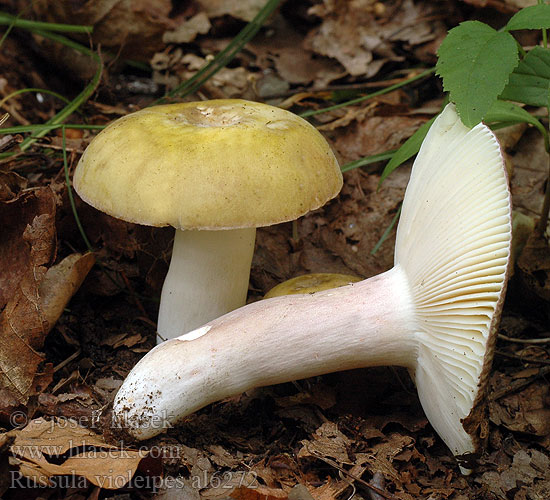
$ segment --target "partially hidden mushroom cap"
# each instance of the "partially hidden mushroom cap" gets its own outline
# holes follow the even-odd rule
[[[292,220],[324,204],[338,193],[342,185],[342,176],[337,160],[322,135],[308,122],[288,111],[268,105],[242,100],[214,100],[155,106],[127,115],[113,122],[94,138],[82,156],[73,176],[74,187],[83,200],[96,208],[117,218],[136,223],[155,226],[170,225],[178,229],[226,229],[264,226]]]
[[[363,279],[352,275],[333,273],[313,273],[299,276],[292,278],[277,285],[271,289],[265,294],[264,299],[280,296],[299,294],[309,294],[358,282]]]

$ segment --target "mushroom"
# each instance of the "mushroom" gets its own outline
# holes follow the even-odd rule
[[[93,139],[78,163],[73,180],[75,189],[82,199],[99,210],[119,219],[151,226],[174,226],[176,230],[170,267],[163,286],[157,328],[160,340],[174,338],[245,304],[246,300],[256,227],[289,221],[323,205],[338,193],[342,185],[342,176],[336,159],[325,139],[311,124],[288,111],[264,104],[239,100],[213,100],[208,101],[155,106],[122,117],[108,126]]]
[[[333,273],[312,273],[295,277],[285,281],[277,285],[271,289],[264,295],[264,299],[267,299],[279,296],[297,294],[309,294],[332,288],[335,288],[360,281],[362,279],[352,275]]]
[[[150,438],[207,404],[252,388],[338,371],[370,366],[397,365],[408,368],[416,384],[423,409],[435,430],[464,466],[480,446],[479,428],[483,420],[483,401],[507,279],[511,239],[510,195],[500,147],[493,133],[483,123],[469,129],[463,125],[451,103],[435,121],[425,139],[414,164],[404,199],[396,240],[394,268],[364,281],[308,295],[287,295],[253,303],[229,313],[193,331],[154,348],[132,369],[114,400],[114,416],[129,435],[140,440]]]

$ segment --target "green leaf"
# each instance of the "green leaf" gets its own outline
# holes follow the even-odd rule
[[[509,123],[527,123],[533,125],[538,129],[542,131],[546,130],[539,120],[527,111],[516,104],[507,101],[497,100],[486,115],[484,121],[488,123],[504,122]]]
[[[534,106],[548,106],[548,94],[550,87],[550,50],[537,45],[531,50],[527,54],[510,76],[509,83],[504,89],[500,96],[501,99],[510,100]]]
[[[379,185],[398,167],[413,156],[418,152],[423,141],[437,115],[427,122],[420,126],[412,136],[395,152],[390,160],[385,167],[379,181]]]
[[[438,61],[436,67],[436,73],[442,77],[445,90],[450,92],[450,100],[455,103],[462,122],[468,127],[472,127],[479,123],[508,82],[509,76],[518,63],[518,51],[515,39],[507,32],[498,32],[484,23],[476,21],[465,21],[450,31],[438,50]]]
[[[548,132],[539,120],[524,109],[513,103],[501,100],[497,100],[486,115],[484,121],[488,124],[503,124],[510,125],[516,123],[527,123],[532,125],[540,131],[545,140],[545,144],[547,147],[549,141]]]
[[[516,13],[508,22],[504,29],[508,31],[512,30],[529,29],[545,29],[550,28],[550,4],[539,4],[526,7]]]

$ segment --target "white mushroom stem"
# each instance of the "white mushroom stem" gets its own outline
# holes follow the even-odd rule
[[[278,383],[345,369],[378,365],[400,365],[408,368],[416,383],[421,403],[431,424],[455,455],[464,456],[478,450],[479,404],[483,399],[506,282],[511,240],[511,219],[510,198],[504,166],[498,143],[489,129],[481,124],[469,130],[460,122],[453,106],[449,105],[433,124],[416,159],[406,192],[396,238],[395,267],[382,275],[360,282],[310,295],[296,295],[273,298],[243,307],[151,350],[131,371],[115,398],[113,415],[137,440],[152,437],[196,410],[212,402],[257,386]]]
[[[215,318],[246,304],[250,270],[254,248],[256,229],[252,228],[211,231],[185,230],[176,230],[170,267],[163,286],[159,311],[157,343],[180,336]]]

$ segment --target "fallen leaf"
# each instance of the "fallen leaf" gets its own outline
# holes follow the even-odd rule
[[[237,19],[240,19],[246,21],[251,21],[265,4],[265,0],[195,0],[195,3],[199,5],[201,9],[209,18],[218,17],[229,15]]]
[[[43,0],[32,4],[35,13],[40,20],[59,23],[64,23],[90,25],[94,27],[92,37],[95,45],[100,44],[106,48],[110,48],[120,56],[146,61],[158,50],[162,48],[162,34],[167,28],[173,26],[168,16],[172,7],[170,0],[159,0],[152,2],[145,0],[97,0],[93,2],[74,2],[70,0]],[[87,41],[88,37],[82,39]]]
[[[547,402],[550,395],[550,390],[548,386],[543,384],[530,384],[521,391],[513,392],[498,399],[489,401],[489,413],[490,419],[494,424],[503,426],[510,430],[538,436],[545,436],[550,434],[550,410],[547,406]],[[501,387],[505,388],[510,387],[511,377],[499,374],[492,377],[491,384],[495,391],[499,391]]]
[[[28,181],[24,178],[13,172],[9,172],[0,171],[0,202],[10,201],[17,197],[21,190],[27,187]]]
[[[331,81],[344,76],[345,72],[342,68],[336,67],[330,59],[321,57],[304,46],[304,40],[302,35],[290,26],[288,22],[282,17],[277,17],[270,27],[270,34],[260,34],[247,45],[256,56],[256,64],[265,71],[269,71],[273,67],[284,82],[295,84],[307,84],[313,82],[312,88],[325,88]],[[273,95],[277,92],[264,92],[259,85],[259,95]]]
[[[194,40],[198,34],[207,34],[211,27],[208,17],[205,12],[199,12],[198,14],[183,22],[173,31],[166,31],[163,35],[163,41],[166,43],[188,43]]]
[[[76,253],[68,256],[59,263],[49,268],[46,273],[44,278],[39,285],[39,293],[42,312],[47,323],[46,333],[51,330],[63,312],[66,306],[72,297],[80,287],[95,261],[93,254],[89,253],[83,255]]]
[[[255,489],[251,489],[243,486],[235,489],[229,496],[236,500],[273,500],[288,499],[288,495],[284,490],[259,486]]]
[[[56,241],[55,228],[55,213],[56,203],[54,193],[48,188],[38,188],[25,192],[9,202],[0,202],[0,227],[4,228],[0,234],[0,302],[0,333],[0,388],[11,392],[23,405],[37,389],[36,384],[47,385],[47,380],[40,381],[39,368],[45,357],[40,353],[48,327],[48,322],[42,311],[39,290],[39,286],[55,256]]]
[[[345,436],[338,428],[337,424],[333,422],[325,422],[315,432],[312,440],[306,440],[302,441],[303,446],[298,453],[298,458],[306,457],[310,456],[315,457],[329,457],[339,462],[349,462],[350,459],[347,451],[351,443],[350,439]]]
[[[550,483],[550,460],[548,456],[536,450],[525,450],[521,449],[514,454],[512,465],[501,472],[493,471],[486,471],[477,481],[484,485],[487,490],[502,498],[508,498],[508,492],[515,489],[521,485],[525,485],[529,486],[529,490],[545,488],[547,490]],[[533,495],[529,494],[527,498],[534,500],[542,499],[544,496]]]
[[[380,153],[393,149],[397,149],[407,139],[426,121],[422,118],[397,115],[393,116],[369,116],[338,132],[335,138],[334,144],[336,149],[341,155],[344,162],[354,161],[363,157]],[[348,118],[354,118],[352,113]]]
[[[309,13],[320,17],[322,21],[318,28],[312,30],[306,40],[306,47],[320,54],[334,58],[339,61],[350,75],[356,76],[363,75],[367,78],[374,76],[386,62],[403,60],[393,49],[394,42],[398,40],[414,45],[427,42],[444,33],[446,29],[440,21],[427,20],[433,10],[432,4],[425,2],[414,3],[410,0],[401,1],[398,8],[388,7],[383,14],[384,22],[378,21],[373,2],[339,2],[335,0],[324,0],[309,9]]]
[[[130,481],[142,459],[148,456],[148,451],[123,449],[107,444],[103,438],[92,431],[80,426],[75,420],[63,419],[47,420],[40,418],[31,421],[24,429],[11,432],[15,439],[9,450],[13,457],[12,464],[17,465],[24,476],[31,479],[38,485],[47,486],[55,483],[54,477],[63,475],[82,476],[95,485],[107,489],[120,489]]]

